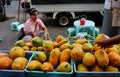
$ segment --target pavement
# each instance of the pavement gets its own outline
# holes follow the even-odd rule
[[[11,28],[11,23],[16,22],[19,20],[20,23],[24,23],[27,18],[28,20],[29,16],[29,15],[24,13],[24,11],[21,7],[20,10],[19,19],[18,16],[18,2],[17,0],[13,0],[11,6],[12,7],[6,7],[5,10],[6,8],[6,13],[7,17],[11,18],[10,19],[2,22],[0,22],[0,37],[2,38],[2,42],[0,42],[0,49],[6,50],[6,49],[8,50],[13,47],[16,41],[17,41],[16,37],[17,35],[17,31],[12,31]],[[43,16],[41,14],[40,17],[46,26],[47,26],[48,30],[49,33],[51,38],[54,39],[59,35],[67,36],[66,35],[66,31],[68,27],[72,27],[70,26],[64,27],[56,26],[53,24],[53,20],[50,18],[41,17]],[[101,28],[100,26],[99,28]]]

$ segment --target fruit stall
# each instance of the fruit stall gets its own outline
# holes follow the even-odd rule
[[[33,38],[30,40],[26,42],[25,40],[17,40],[14,45],[10,50],[0,50],[0,77],[119,77],[120,73],[119,71],[120,61],[120,44],[117,44],[107,48],[102,48],[96,44],[96,41],[101,40],[105,37],[109,39],[110,37],[104,34],[98,34],[95,39],[95,40],[91,42],[91,41],[85,38],[72,38],[72,42],[71,43],[71,38],[65,37],[61,35],[59,35],[54,39],[56,40],[43,40],[42,38],[38,37]]]

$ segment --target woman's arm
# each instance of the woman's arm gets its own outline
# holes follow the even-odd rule
[[[46,27],[44,27],[42,28],[44,32],[43,37],[44,35],[44,39],[47,39],[48,35],[48,32]]]
[[[44,35],[44,39],[47,39],[48,35],[48,31],[46,26],[45,25],[42,21],[41,19],[38,19],[39,26],[41,27],[44,32],[43,37]]]

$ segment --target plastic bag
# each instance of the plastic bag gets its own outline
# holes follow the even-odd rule
[[[20,28],[22,29],[18,32],[17,36],[17,40],[19,40],[24,39],[22,38],[26,35],[25,34],[23,30],[25,28]]]

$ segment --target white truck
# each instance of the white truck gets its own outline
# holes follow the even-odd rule
[[[72,20],[76,19],[80,19],[81,15],[85,15],[88,17],[86,18],[92,20],[98,24],[101,24],[102,22],[104,6],[104,0],[31,0],[30,3],[31,6],[29,7],[33,7],[38,9],[40,13],[41,13],[47,16],[48,17],[52,17],[53,21],[54,19],[56,23],[61,26],[66,26],[73,22]]]

